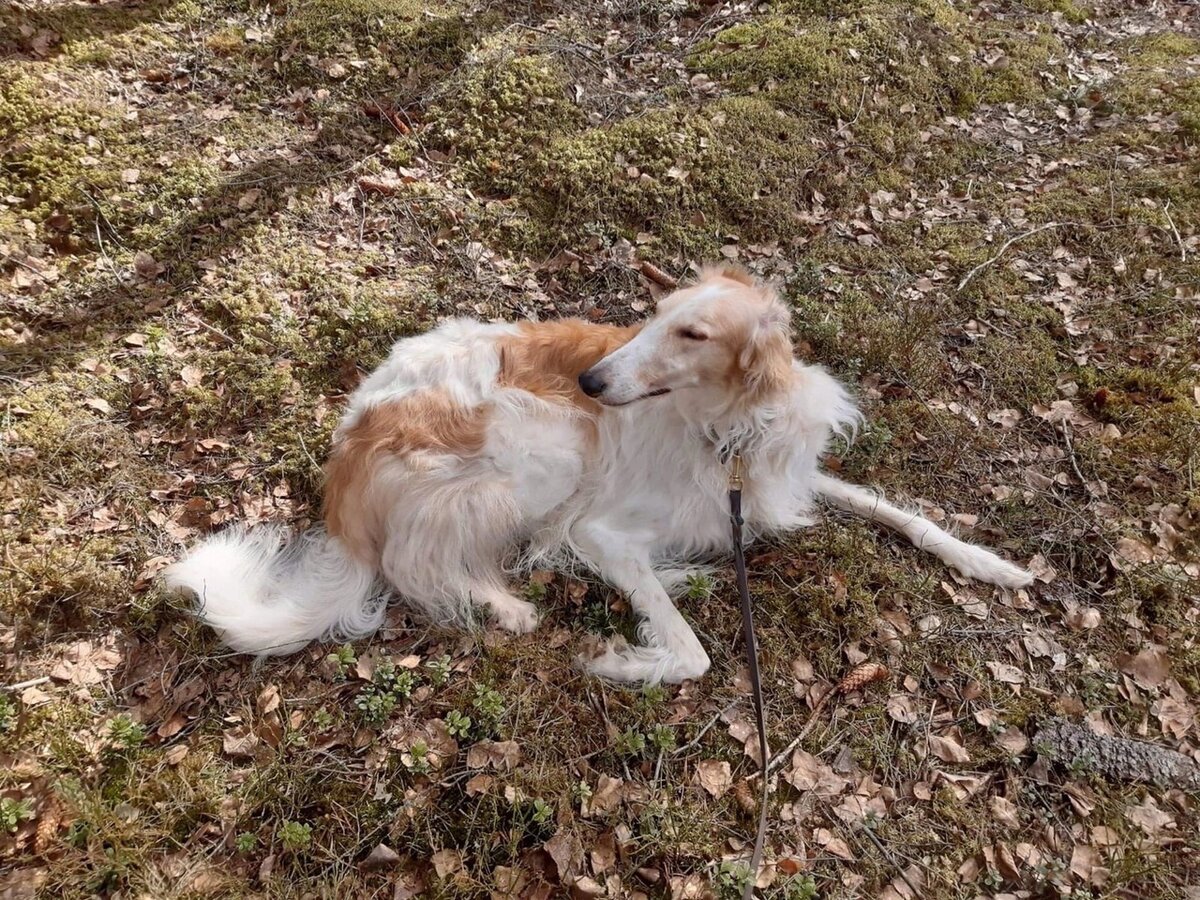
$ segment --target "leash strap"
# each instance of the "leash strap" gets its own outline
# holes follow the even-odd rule
[[[732,469],[729,484],[729,500],[734,552],[735,573],[741,604],[742,622],[761,756],[762,774],[759,822],[750,864],[750,874],[742,896],[744,900],[751,900],[763,854],[767,820],[768,780],[766,766],[769,755],[767,741],[763,695],[743,544],[742,491],[742,459],[736,451],[732,458]]]

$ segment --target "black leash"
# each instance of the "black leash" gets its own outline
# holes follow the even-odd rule
[[[741,455],[735,451],[731,457],[731,469],[729,481],[729,499],[736,578],[741,604],[742,624],[760,747],[762,772],[759,822],[751,860],[749,877],[743,893],[743,900],[751,900],[763,854],[767,820],[768,780],[766,769],[768,753],[764,705],[751,601],[748,585],[743,540],[743,521],[741,507],[743,479]]]

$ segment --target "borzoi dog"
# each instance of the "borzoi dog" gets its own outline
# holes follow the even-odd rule
[[[336,432],[326,471],[324,525],[281,548],[279,531],[233,529],[210,538],[166,572],[169,585],[198,597],[199,612],[233,650],[260,655],[292,653],[317,637],[357,638],[379,628],[388,596],[401,598],[438,623],[468,624],[477,606],[505,630],[528,633],[539,623],[536,606],[514,594],[506,579],[506,563],[583,565],[625,594],[640,620],[639,645],[612,645],[585,665],[595,674],[615,680],[677,682],[705,674],[710,658],[669,595],[681,565],[731,551],[726,464],[738,452],[747,471],[742,507],[749,538],[810,525],[816,499],[892,528],[972,579],[1012,588],[1030,584],[1031,575],[981,547],[958,540],[929,521],[822,471],[819,464],[832,436],[852,430],[860,416],[844,387],[822,368],[794,360],[787,309],[773,292],[737,269],[713,269],[660,302],[655,316],[640,326],[622,328],[573,320],[499,325],[459,319],[395,344],[388,359],[355,390]]]

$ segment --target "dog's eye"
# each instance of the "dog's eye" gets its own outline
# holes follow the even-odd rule
[[[678,331],[679,336],[687,340],[704,341],[708,339],[708,335],[704,333],[691,328],[684,327]]]

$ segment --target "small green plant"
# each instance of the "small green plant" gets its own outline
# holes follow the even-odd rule
[[[531,581],[526,584],[523,592],[526,599],[532,602],[537,602],[544,599],[547,592],[547,588],[545,584],[537,581]]]
[[[9,833],[15,833],[22,821],[31,820],[34,815],[32,798],[24,798],[17,800],[7,798],[0,798],[0,828]]]
[[[396,696],[390,692],[382,691],[375,685],[371,684],[366,687],[359,693],[354,702],[365,723],[374,727],[378,727],[385,723],[395,709],[396,703]]]
[[[553,807],[543,799],[538,798],[533,801],[532,819],[534,823],[540,824],[544,824],[548,822],[552,819],[554,812]]]
[[[590,785],[585,780],[581,780],[572,786],[572,793],[573,797],[577,802],[584,803],[591,799],[594,792]]]
[[[292,821],[285,821],[279,828],[277,834],[278,838],[285,849],[292,852],[296,852],[306,849],[310,846],[312,837],[312,829],[310,825]]]
[[[5,733],[11,731],[15,726],[17,715],[17,711],[16,706],[7,694],[0,693],[0,733]]]
[[[667,691],[660,685],[647,685],[642,688],[637,703],[638,711],[644,714],[650,713],[665,702],[667,697]]]
[[[127,714],[120,714],[108,722],[108,736],[117,750],[134,750],[142,744],[146,736],[144,727],[140,724],[135,722]]]
[[[661,752],[667,752],[673,750],[677,744],[677,740],[675,730],[667,725],[660,724],[654,726],[649,736],[650,743]]]
[[[644,753],[647,745],[645,735],[631,726],[618,736],[616,743],[616,751],[623,756],[638,756]]]
[[[585,604],[582,611],[583,626],[586,631],[604,636],[609,636],[615,633],[617,629],[610,610],[604,600],[594,600]]]
[[[686,596],[690,599],[696,601],[705,600],[711,596],[715,586],[712,578],[705,573],[692,573],[687,576],[686,583]]]
[[[448,682],[451,674],[451,657],[447,654],[437,659],[428,661],[426,667],[430,674],[430,680],[434,686],[442,686]]]
[[[333,666],[335,678],[345,679],[350,670],[357,662],[357,656],[352,646],[348,644],[343,644],[328,655],[327,660]]]
[[[796,875],[783,884],[783,895],[786,900],[819,900],[819,894],[813,875]]]
[[[321,707],[314,712],[310,720],[313,727],[320,732],[326,731],[333,727],[335,720],[333,715],[326,707]]]
[[[506,711],[506,704],[504,696],[487,684],[475,684],[472,705],[479,718],[480,724],[490,731],[494,729]]]
[[[446,723],[449,734],[454,737],[460,739],[465,739],[469,735],[472,724],[470,717],[456,710],[452,710],[446,717]]]
[[[748,865],[740,862],[726,861],[721,864],[717,874],[716,883],[718,896],[722,898],[729,898],[740,897],[751,875]]]
[[[418,741],[411,746],[406,754],[402,754],[402,760],[407,768],[414,773],[424,774],[430,771],[431,765],[429,758],[429,747],[424,741]]]
[[[254,833],[248,832],[242,832],[237,835],[235,841],[235,848],[238,853],[249,853],[256,849],[258,842],[258,838]]]
[[[1068,769],[1076,778],[1082,778],[1096,771],[1096,762],[1090,755],[1083,753],[1073,758],[1068,765]]]
[[[416,678],[412,671],[407,669],[398,669],[391,659],[385,659],[376,668],[373,678],[373,683],[382,691],[391,693],[401,700],[410,697],[416,685]]]
[[[385,659],[376,666],[371,682],[362,689],[355,700],[355,705],[360,711],[365,722],[374,727],[382,725],[391,715],[399,701],[410,697],[417,684],[417,677],[411,670],[397,668],[391,659]]]

